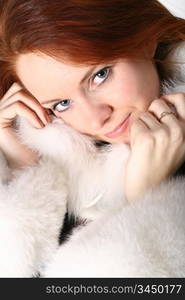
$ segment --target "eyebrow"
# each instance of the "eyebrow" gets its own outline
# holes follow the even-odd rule
[[[83,84],[83,83],[94,71],[97,67],[98,66],[93,66],[93,67],[89,69],[85,75],[80,82],[80,85]],[[60,98],[56,99],[53,99],[45,101],[42,103],[40,104],[42,105],[46,104],[53,103],[59,100]]]

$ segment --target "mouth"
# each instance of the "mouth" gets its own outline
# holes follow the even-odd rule
[[[107,137],[112,139],[115,138],[116,138],[122,135],[123,135],[123,134],[126,130],[127,129],[129,124],[130,118],[131,113],[123,120],[125,121],[121,121],[123,122],[117,126],[114,130],[104,135]]]

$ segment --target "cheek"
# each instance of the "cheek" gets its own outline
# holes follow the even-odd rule
[[[153,83],[152,80],[145,80],[144,78],[135,76],[127,76],[127,77],[123,79],[117,87],[117,91],[120,93],[117,92],[117,96],[120,95],[119,96],[116,101],[120,105],[125,107],[126,106],[133,107],[137,109],[142,111],[146,110],[152,101],[159,96],[159,84],[155,77],[154,79],[153,77]]]
[[[145,64],[141,63],[142,64],[137,64],[131,65],[133,64],[124,65],[119,74],[120,80],[118,84],[118,89],[120,93],[124,98],[124,103],[135,106],[140,106],[147,107],[150,103],[154,99],[159,96],[159,91],[160,89],[159,84],[159,80],[158,76],[157,71],[154,65],[150,63]]]
[[[81,113],[80,115],[77,111],[71,111],[69,110],[62,114],[63,113],[59,113],[55,112],[55,116],[63,120],[65,124],[69,125],[71,127],[81,133],[85,133],[84,131],[84,127],[85,128],[87,127],[85,126],[87,123],[84,118],[81,117]]]
[[[109,95],[115,95],[112,97],[113,101],[113,105],[116,107],[135,106],[138,100],[139,95],[140,97],[140,92],[138,88],[136,80],[134,78],[130,78],[126,77],[128,78],[123,79],[118,82],[117,83],[114,88],[114,93],[111,92],[113,91],[109,91]]]

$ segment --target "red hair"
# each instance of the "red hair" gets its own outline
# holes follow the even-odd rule
[[[117,59],[128,57],[136,57],[141,49],[145,48],[147,43],[154,41],[158,43],[155,59],[159,61],[164,61],[166,55],[175,44],[180,41],[185,40],[185,20],[173,16],[165,7],[155,0],[69,0],[65,1],[59,0],[0,0],[0,72],[1,76],[0,81],[0,99],[15,80],[16,76],[14,69],[15,62],[18,55],[30,52],[39,51],[57,58],[70,60],[71,62],[83,64],[98,64],[113,61]]]

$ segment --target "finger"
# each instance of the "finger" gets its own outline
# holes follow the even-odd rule
[[[145,112],[143,113],[139,116],[139,120],[140,119],[146,124],[149,129],[154,130],[158,129],[161,125],[161,124],[157,118],[150,112]]]
[[[134,121],[130,129],[130,139],[131,147],[135,142],[137,137],[138,140],[138,137],[142,137],[142,135],[147,133],[148,135],[149,129],[146,123],[142,120],[138,118],[138,119]]]
[[[19,91],[23,90],[22,89],[22,87],[16,82],[15,81],[12,85],[4,95],[2,99],[0,101],[0,106],[2,103],[3,105],[5,101],[6,102],[7,99]]]
[[[185,93],[178,93],[174,94],[171,94],[163,96],[161,98],[172,104],[173,104],[173,107],[174,105],[177,112],[178,116],[178,117],[184,120],[185,120]]]
[[[173,141],[182,140],[183,137],[185,133],[185,130],[183,122],[178,119],[174,114],[168,114],[161,118],[160,122],[166,125],[169,133]],[[171,110],[167,103],[163,100],[162,99],[158,99],[152,102],[150,109],[154,112],[155,110],[155,114],[160,118],[161,113],[165,111],[170,112],[171,112]]]
[[[16,115],[19,115],[25,117],[33,126],[34,127],[39,128],[43,128],[44,126],[43,124],[38,117],[36,113],[31,110],[23,103],[19,101],[16,102],[5,108],[0,111],[0,126],[1,128],[10,127],[13,120],[15,119]]]
[[[2,109],[18,101],[20,101],[22,102],[33,110],[39,117],[42,120],[43,124],[47,125],[50,120],[50,119],[46,110],[42,107],[38,101],[23,91],[20,91],[14,94],[9,98],[1,104],[0,108]]]
[[[167,104],[165,100],[161,99],[157,99],[153,101],[149,107],[148,111],[153,113],[160,121],[160,122],[165,124],[169,126],[178,126],[176,125],[180,123],[179,122],[177,118],[174,113],[170,113],[172,112],[172,110],[168,104]],[[161,114],[164,112],[168,112],[171,114],[168,114],[161,118]]]

